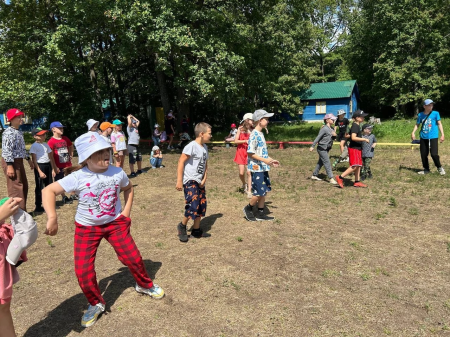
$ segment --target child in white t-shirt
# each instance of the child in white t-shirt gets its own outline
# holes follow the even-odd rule
[[[82,317],[81,324],[84,328],[93,325],[99,316],[105,309],[105,301],[102,296],[96,279],[95,268],[95,257],[100,241],[104,238],[113,246],[120,261],[129,268],[136,282],[135,288],[137,292],[146,294],[157,299],[164,297],[164,291],[157,285],[153,283],[147,273],[140,253],[130,233],[131,220],[130,215],[133,198],[133,189],[132,184],[123,170],[109,165],[109,151],[111,147],[100,135],[92,133],[85,133],[74,142],[78,153],[80,166],[68,169],[67,176],[45,188],[43,192],[44,206],[48,218],[47,227],[45,234],[56,235],[58,227],[55,203],[56,196],[64,192],[70,193],[74,192],[79,196],[79,200],[75,220],[74,256],[75,270],[79,284],[89,303],[88,309]],[[125,205],[122,209],[119,193],[124,192]]]
[[[209,142],[211,138],[211,126],[206,123],[200,123],[196,125],[194,130],[196,139],[185,146],[178,162],[177,175],[177,181],[176,188],[179,192],[184,189],[185,201],[185,213],[183,219],[177,226],[179,240],[182,242],[188,242],[187,228],[187,224],[190,218],[195,221],[190,234],[194,237],[199,238],[203,236],[203,232],[200,228],[200,219],[205,216],[207,204],[205,190],[205,185],[207,174],[207,167],[208,151],[205,143]]]
[[[43,188],[51,184],[56,172],[56,166],[52,150],[45,141],[47,130],[43,130],[40,128],[36,128],[32,130],[32,134],[36,142],[31,145],[30,152],[34,166],[35,184],[35,208],[34,212],[40,213],[45,211],[42,206],[42,192]]]
[[[125,135],[122,130],[122,122],[116,119],[112,123],[117,127],[113,131],[110,138],[114,156],[116,163],[116,167],[119,167],[123,169],[124,162],[124,158],[127,153],[127,145]]]

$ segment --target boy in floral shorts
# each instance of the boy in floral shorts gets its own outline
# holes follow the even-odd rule
[[[191,219],[195,221],[190,234],[194,237],[199,238],[203,236],[203,232],[200,228],[200,219],[205,216],[207,204],[205,190],[205,185],[207,174],[208,149],[205,143],[209,142],[211,138],[211,126],[206,123],[200,123],[196,125],[194,130],[196,139],[185,146],[178,162],[177,175],[177,181],[176,188],[179,192],[184,189],[185,201],[185,213],[183,219],[177,226],[179,240],[182,242],[188,242],[187,227],[187,222]]]

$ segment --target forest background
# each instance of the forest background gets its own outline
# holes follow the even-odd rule
[[[186,114],[193,122],[202,120],[221,126],[237,120],[245,113],[261,107],[274,112],[287,112],[294,116],[301,111],[302,106],[297,93],[312,83],[356,79],[361,93],[361,108],[379,117],[398,118],[411,117],[418,113],[424,98],[431,98],[439,103],[439,111],[445,115],[450,113],[450,2],[446,0],[221,0],[166,0],[144,1],[116,0],[64,1],[59,0],[13,0],[0,3],[0,112],[12,107],[21,108],[33,117],[48,116],[48,120],[62,120],[73,129],[84,129],[87,118],[103,119],[102,103],[107,102],[114,116],[123,117],[130,113],[145,119],[147,106],[162,106],[166,112],[173,109],[179,118]],[[142,123],[146,126],[141,132],[144,136],[150,133],[150,123]]]

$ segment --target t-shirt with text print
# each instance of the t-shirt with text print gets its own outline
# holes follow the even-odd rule
[[[248,143],[247,153],[251,154],[255,154],[263,158],[269,158],[265,138],[262,132],[260,132],[255,129],[252,132],[249,138]],[[248,163],[247,168],[250,172],[261,172],[270,171],[270,166],[263,162],[259,160],[255,160],[248,156],[247,163]]]
[[[79,170],[74,172],[60,180],[58,182],[66,193],[75,192],[79,197],[75,221],[85,226],[92,226],[103,225],[111,222],[117,218],[121,213],[120,189],[128,186],[130,182],[125,172],[121,169],[110,165],[105,173],[95,173],[89,170],[86,166]]]
[[[423,126],[420,131],[420,138],[423,139],[435,139],[439,137],[439,132],[437,122],[441,120],[440,115],[438,111],[432,111],[427,115],[423,112],[419,113],[416,124],[420,124],[423,123]]]
[[[72,166],[71,160],[69,152],[69,147],[72,146],[72,142],[65,135],[61,139],[57,139],[53,137],[49,140],[47,144],[52,149],[55,162],[57,168],[61,169]]]
[[[188,155],[189,159],[185,163],[183,177],[183,184],[185,184],[189,181],[194,180],[200,184],[203,178],[206,168],[206,163],[208,159],[208,149],[205,144],[201,145],[196,142],[197,141],[192,141],[184,148],[182,153]]]

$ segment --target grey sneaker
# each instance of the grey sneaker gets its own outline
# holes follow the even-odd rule
[[[185,226],[180,222],[177,226],[179,240],[182,242],[187,242],[188,240],[187,230],[187,226]]]
[[[311,180],[320,181],[322,181],[322,179],[314,175],[312,175],[311,178]]]
[[[245,217],[248,221],[256,221],[255,215],[253,213],[252,208],[248,205],[243,208],[243,212]]]
[[[438,171],[440,175],[445,175],[446,173],[443,167],[442,166],[438,168]]]
[[[163,298],[165,294],[163,289],[156,284],[154,282],[153,285],[151,288],[143,288],[136,284],[135,289],[138,293],[141,293],[146,294],[155,299],[161,299]]]
[[[84,327],[88,327],[92,326],[96,322],[98,318],[105,310],[105,305],[101,303],[99,303],[94,306],[90,305],[89,306],[87,311],[86,311],[82,317],[81,324]]]
[[[262,212],[258,211],[256,216],[255,217],[257,221],[273,221],[274,219],[274,217],[267,216],[267,215],[263,213],[265,212]]]
[[[419,171],[418,174],[421,175],[428,174],[431,172],[428,170],[422,170],[424,171]]]

